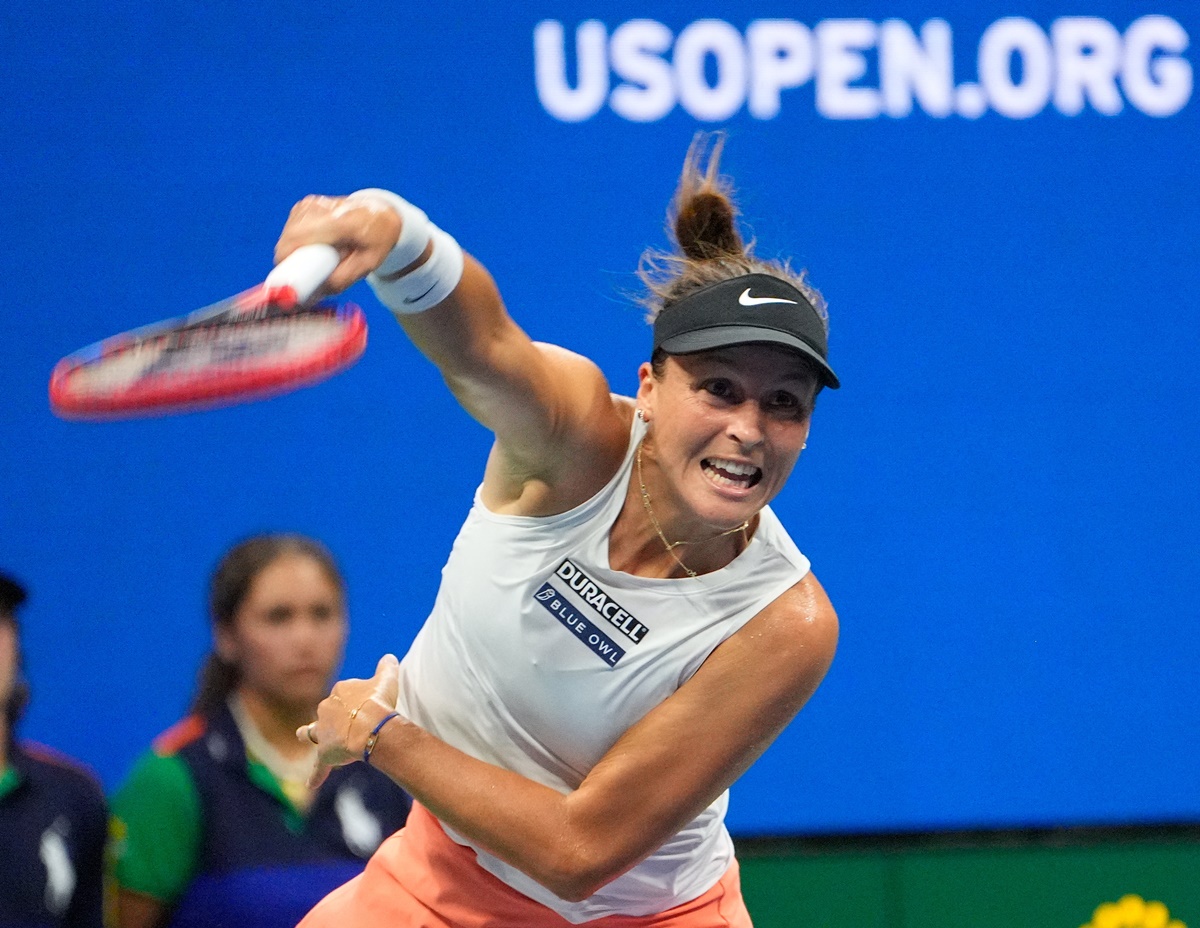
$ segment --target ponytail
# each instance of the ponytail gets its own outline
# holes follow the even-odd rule
[[[716,173],[724,141],[722,137],[716,137],[707,155],[707,166],[702,169],[701,162],[705,154],[705,136],[698,136],[690,146],[676,194],[668,215],[669,231],[684,257],[696,261],[719,261],[723,259],[744,259],[747,255],[747,249],[736,226],[737,211],[728,182]]]
[[[197,676],[197,689],[190,708],[191,714],[208,715],[226,702],[229,696],[237,687],[240,682],[240,671],[238,667],[223,660],[214,652],[210,652],[206,657]]]
[[[717,173],[724,142],[724,135],[698,133],[689,147],[675,195],[668,211],[667,233],[676,250],[669,252],[648,249],[642,256],[638,273],[647,291],[640,301],[646,309],[650,321],[681,299],[707,286],[747,274],[759,273],[777,277],[800,290],[816,310],[827,331],[828,319],[825,301],[817,290],[809,284],[803,271],[793,271],[788,263],[758,259],[753,254],[753,243],[744,241],[737,224],[738,212],[729,180]]]

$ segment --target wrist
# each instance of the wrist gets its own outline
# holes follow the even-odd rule
[[[373,695],[365,699],[359,706],[350,713],[345,731],[344,744],[345,751],[354,757],[361,757],[371,733],[383,718],[395,711],[393,707],[377,700]]]
[[[400,218],[400,231],[396,244],[372,274],[385,278],[395,275],[419,259],[425,252],[429,244],[431,235],[431,225],[425,212],[394,193],[380,188],[365,188],[349,195],[348,200],[372,200],[385,205]]]
[[[431,222],[425,213],[394,193],[378,188],[368,188],[351,194],[348,199],[371,200],[387,204],[401,218],[401,229],[397,243],[377,268],[367,276],[367,281],[380,301],[397,316],[419,313],[440,303],[455,289],[462,277],[464,265],[463,251],[454,238]]]
[[[370,765],[372,756],[382,732],[392,723],[401,717],[399,712],[393,711],[385,715],[373,728],[366,738],[362,755],[363,762]]]

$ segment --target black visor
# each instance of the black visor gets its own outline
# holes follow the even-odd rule
[[[654,321],[654,349],[660,348],[670,354],[686,354],[739,344],[756,343],[778,344],[795,349],[815,364],[822,385],[836,390],[841,384],[827,361],[827,340],[823,320],[808,299],[794,286],[776,277],[757,273],[742,276],[708,286],[662,309]]]

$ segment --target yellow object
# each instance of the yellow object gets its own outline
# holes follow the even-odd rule
[[[1147,901],[1137,894],[1127,894],[1116,902],[1104,902],[1094,910],[1091,921],[1080,928],[1186,928],[1185,924],[1177,919],[1171,919],[1167,906],[1159,901]]]

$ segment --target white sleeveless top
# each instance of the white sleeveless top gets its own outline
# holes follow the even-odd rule
[[[619,471],[593,498],[565,513],[544,518],[493,514],[481,502],[479,492],[445,566],[434,609],[402,662],[398,710],[422,727],[462,751],[565,793],[577,787],[591,768],[626,730],[683,684],[718,645],[808,573],[809,564],[768,507],[761,511],[759,525],[745,551],[723,569],[694,578],[650,579],[612,570],[608,560],[609,532],[625,500],[636,448],[646,427],[635,418],[629,447]],[[642,915],[660,912],[700,896],[719,880],[731,862],[734,848],[724,825],[728,791],[652,855],[581,903],[565,902],[510,865],[475,847],[480,867],[576,924],[611,914]],[[451,839],[469,847],[471,842],[447,829]]]

